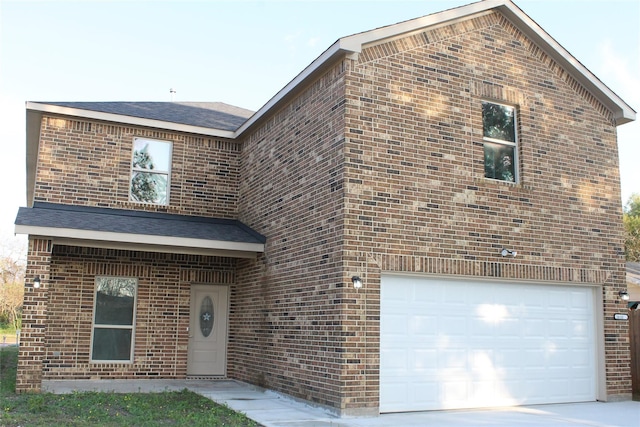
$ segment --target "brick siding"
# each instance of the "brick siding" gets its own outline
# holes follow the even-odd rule
[[[230,258],[143,252],[62,246],[54,246],[46,292],[48,301],[45,324],[46,328],[46,349],[43,356],[43,379],[113,379],[156,378],[169,379],[186,377],[189,316],[190,310],[190,285],[204,283],[230,286],[232,294],[235,277],[235,260]],[[92,324],[96,276],[114,276],[133,277],[138,279],[133,363],[92,363],[90,359]]]
[[[51,279],[43,290],[26,292],[25,350],[21,350],[21,387],[26,390],[39,382],[36,361],[42,359],[45,378],[99,378],[150,376],[178,378],[186,374],[186,338],[181,331],[188,323],[188,284],[201,281],[191,276],[220,271],[224,279],[205,279],[231,284],[227,375],[330,407],[343,414],[376,413],[379,405],[380,283],[383,272],[398,272],[539,281],[547,283],[596,285],[602,288],[607,395],[611,398],[631,395],[627,323],[613,321],[613,313],[627,309],[616,295],[624,286],[620,195],[616,130],[611,113],[499,13],[493,13],[365,48],[358,58],[338,60],[248,130],[238,142],[58,117],[44,117],[35,200],[235,218],[268,237],[264,254],[254,261],[71,248],[62,248],[51,257]],[[94,276],[111,271],[140,277],[136,361],[133,365],[93,366],[88,361]],[[481,100],[516,104],[518,115],[519,182],[515,184],[484,179]],[[156,207],[128,202],[132,137],[145,136],[174,142],[170,207]],[[46,274],[51,251],[43,241],[31,240],[28,275]],[[365,287],[356,291],[349,280],[354,274],[363,277]],[[517,258],[500,257],[502,247],[518,250]],[[46,345],[41,325],[48,318]]]
[[[234,304],[242,307],[242,318],[231,318],[230,322],[237,327],[231,346],[229,366],[234,377],[281,391],[332,407],[340,407],[342,382],[343,346],[350,338],[345,326],[344,311],[350,302],[345,296],[342,269],[342,152],[344,125],[344,63],[339,62],[306,88],[303,92],[254,131],[243,141],[240,195],[240,220],[267,236],[265,255],[256,262],[241,261],[238,266],[238,294]]]
[[[627,396],[630,390],[627,324],[611,320],[614,312],[626,309],[616,295],[624,286],[616,135],[611,113],[497,13],[364,49],[357,61],[345,60],[311,85],[299,96],[267,119],[244,139],[240,212],[244,221],[268,237],[267,252],[257,265],[239,263],[240,304],[255,307],[248,318],[257,319],[238,332],[236,347],[254,363],[235,365],[235,376],[330,406],[345,414],[374,413],[378,406],[380,285],[381,272],[412,272],[596,285],[603,289],[608,397]],[[485,99],[518,105],[519,184],[484,179],[481,103]],[[354,273],[364,278],[365,287],[357,292],[351,288],[350,278]],[[502,247],[517,249],[519,257],[504,259],[499,255]],[[316,90],[332,79],[337,79],[335,89]],[[345,114],[344,129],[340,124],[335,111]],[[326,123],[325,135],[319,134],[317,123]],[[344,99],[339,85],[344,80]]]
[[[521,279],[554,282],[596,284],[603,286],[607,394],[612,396],[629,394],[630,388],[627,322],[614,322],[613,313],[627,309],[616,293],[625,286],[620,220],[621,211],[616,130],[610,113],[497,12],[492,14],[365,49],[347,77],[347,111],[345,153],[345,230],[345,244],[353,248],[344,269],[357,272],[367,265],[376,275],[363,278],[370,288],[367,298],[379,301],[379,273],[383,271]],[[519,184],[484,179],[481,101],[486,99],[518,106]],[[517,258],[501,258],[501,247],[518,250]],[[354,394],[364,386],[362,379],[353,383]],[[376,318],[376,312],[367,314],[367,318]],[[362,329],[363,339],[372,340]]]
[[[42,121],[40,145],[35,190],[35,201],[139,210],[159,211],[187,215],[236,219],[237,215],[240,147],[238,143],[229,140],[112,124],[96,121],[44,116]],[[172,164],[170,186],[169,206],[130,202],[129,197],[133,143],[134,137],[142,137],[172,142]]]
[[[49,270],[52,247],[51,241],[42,239],[29,239],[27,267],[25,274],[26,279],[23,303],[22,324],[20,335],[19,355],[17,368],[19,373],[16,379],[16,392],[31,391],[39,391],[41,387],[42,373],[42,363],[45,352],[46,342],[46,319],[48,310],[47,301],[47,292],[50,275]],[[33,288],[33,279],[38,276],[41,280],[41,288]]]

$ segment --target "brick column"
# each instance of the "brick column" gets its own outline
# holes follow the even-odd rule
[[[25,279],[25,288],[18,364],[17,371],[16,392],[39,392],[41,388],[43,363],[45,352],[45,334],[47,314],[48,289],[50,282],[50,269],[52,242],[44,239],[30,238]],[[34,278],[39,276],[41,280],[40,288],[33,288]]]

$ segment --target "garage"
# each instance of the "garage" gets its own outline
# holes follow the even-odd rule
[[[395,412],[595,401],[597,390],[595,288],[582,286],[539,284],[502,281],[485,281],[476,279],[454,280],[416,276],[382,275],[381,291],[380,412]]]

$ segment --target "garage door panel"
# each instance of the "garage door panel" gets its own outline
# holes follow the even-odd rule
[[[418,314],[418,315],[412,317],[409,323],[409,329],[411,334],[415,337],[433,336],[436,335],[438,330],[437,319],[435,316],[423,315]]]
[[[593,291],[589,288],[527,284],[517,284],[462,281],[393,276],[383,276],[381,291],[381,337],[380,408],[382,412],[461,408],[541,403],[595,401],[595,363]],[[408,300],[386,301],[386,294],[404,295]],[[404,383],[403,400],[394,394]],[[406,353],[389,350],[400,348],[407,349]],[[406,326],[394,325],[395,321]]]
[[[395,314],[388,316],[389,321],[385,322],[384,331],[380,331],[388,337],[394,339],[398,339],[405,340],[408,332],[409,316],[406,314]]]
[[[391,349],[386,349],[382,350],[381,355],[381,361],[380,368],[385,371],[397,373],[399,371],[406,372],[408,364],[407,350],[403,348]]]
[[[380,399],[385,401],[387,406],[391,408],[397,408],[401,407],[407,403],[410,399],[409,398],[408,391],[411,384],[403,382],[399,383],[394,383],[393,381],[389,381],[385,386],[384,390],[381,390]]]
[[[441,330],[446,326],[447,333],[451,338],[460,337],[467,337],[467,319],[462,317],[448,314],[443,314],[439,319],[438,323],[440,327],[439,329]]]

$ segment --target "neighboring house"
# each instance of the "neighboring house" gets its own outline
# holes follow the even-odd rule
[[[625,306],[618,293],[626,289],[616,127],[635,119],[635,112],[509,0],[489,0],[339,39],[255,114],[222,104],[28,102],[27,107],[28,207],[19,209],[15,231],[29,235],[27,279],[17,385],[18,391],[39,391],[50,380],[184,378],[231,378],[256,384],[325,406],[342,415],[453,408],[626,399],[631,397],[628,322],[613,319]]]

